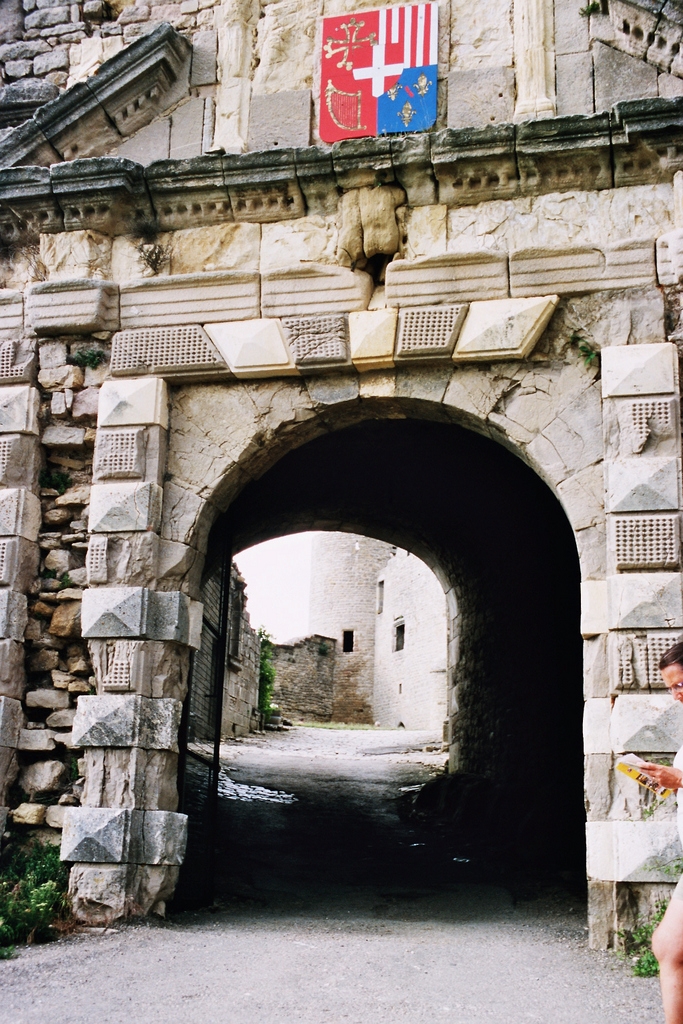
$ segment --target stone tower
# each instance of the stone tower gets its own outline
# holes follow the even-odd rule
[[[373,699],[378,575],[390,558],[393,550],[392,546],[374,539],[354,534],[320,533],[313,540],[309,631],[337,639],[337,652],[332,717],[336,721],[373,723]]]

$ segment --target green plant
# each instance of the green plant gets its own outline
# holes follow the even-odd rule
[[[599,357],[599,351],[593,348],[591,344],[585,339],[580,336],[577,332],[573,332],[570,339],[571,343],[576,345],[586,367],[589,367]]]
[[[57,490],[60,495],[64,494],[66,490],[72,485],[72,479],[69,474],[61,471],[52,471],[45,469],[40,471],[39,479],[39,483],[42,488]]]
[[[601,12],[601,3],[597,0],[593,0],[584,7],[579,10],[580,16],[587,17]]]
[[[323,657],[326,657],[329,653],[329,645],[323,640],[319,645],[318,650],[318,654]]]
[[[107,358],[106,352],[100,349],[81,349],[73,353],[69,358],[70,363],[81,368],[86,368],[97,369]]]
[[[0,868],[0,955],[5,959],[11,957],[15,944],[47,941],[54,937],[60,925],[65,928],[69,915],[67,896],[68,868],[60,859],[59,847],[34,840],[30,846],[12,846]]]
[[[660,900],[655,905],[655,911],[650,921],[646,922],[640,922],[633,930],[618,933],[624,944],[624,950],[623,955],[632,961],[632,973],[639,977],[656,977],[659,973],[659,965],[651,949],[652,936],[657,926],[663,918],[668,904],[667,900]]]
[[[56,579],[56,570],[52,569],[45,568],[41,571],[40,575],[42,579]]]
[[[60,578],[60,589],[65,589],[75,586],[69,575],[68,572],[64,572]]]
[[[262,625],[258,630],[258,635],[260,642],[259,683],[259,693],[258,704],[259,710],[266,718],[270,715],[272,708],[272,696],[275,679],[275,668],[273,664],[273,656],[274,646],[270,635]]]

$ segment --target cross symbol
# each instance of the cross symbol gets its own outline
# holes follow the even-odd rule
[[[372,46],[372,66],[353,70],[355,80],[370,79],[372,83],[372,95],[376,98],[382,95],[385,91],[385,79],[389,77],[394,78],[402,73],[405,67],[404,63],[390,64],[385,64],[386,29],[386,8],[379,11],[379,40],[377,44]]]

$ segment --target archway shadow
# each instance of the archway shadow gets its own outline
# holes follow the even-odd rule
[[[581,735],[582,689],[578,556],[573,532],[556,497],[530,468],[497,443],[453,424],[399,419],[369,421],[322,436],[286,454],[260,478],[249,483],[213,528],[206,564],[222,536],[231,537],[234,553],[268,538],[309,529],[344,530],[369,535],[413,551],[431,565],[449,594],[457,635],[451,645],[451,681],[457,685],[453,738],[458,769],[488,782],[490,794],[470,799],[465,811],[461,800],[441,794],[424,814],[410,817],[407,827],[439,836],[437,861],[394,855],[396,885],[418,884],[426,878],[490,877],[507,869],[534,877],[585,873]],[[386,837],[379,837],[365,873],[355,874],[348,864],[360,864],[362,840],[349,844],[337,872],[338,883],[353,885],[376,878],[373,863],[387,863]],[[235,834],[236,820],[220,834],[219,862],[232,842],[243,864],[249,843]],[[283,828],[281,858],[290,863],[293,885],[299,876],[291,838]],[[299,866],[306,861],[303,849],[316,850],[315,833],[302,824]],[[453,855],[460,850],[471,865],[453,871]],[[271,819],[297,811],[270,809]],[[346,835],[356,835],[357,829],[346,821]],[[277,858],[277,844],[268,843],[271,857]],[[319,840],[318,852],[325,857],[326,841]]]

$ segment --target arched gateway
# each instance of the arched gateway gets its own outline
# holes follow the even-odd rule
[[[348,53],[333,90],[355,97],[353,111],[330,103],[325,126],[320,7],[302,0],[300,18],[282,17],[279,5],[223,1],[180,12],[179,31],[125,2],[74,22],[80,5],[36,10],[3,29],[0,162],[0,806],[16,827],[61,830],[75,914],[91,924],[159,909],[174,892],[190,832],[191,859],[214,769],[211,695],[220,682],[226,639],[223,581],[230,553],[258,540],[299,529],[349,529],[401,544],[429,562],[449,597],[449,763],[501,776],[529,756],[568,780],[556,790],[513,802],[517,848],[583,844],[577,777],[581,699],[591,942],[602,947],[667,890],[680,850],[671,806],[653,807],[613,766],[620,752],[668,756],[683,744],[683,709],[663,692],[656,662],[683,629],[681,566],[681,445],[678,367],[683,200],[680,26],[632,0],[581,16],[575,0],[432,4],[416,16],[424,68],[405,46],[405,75],[377,98],[375,77],[388,81],[385,62],[355,85]],[[322,144],[331,131],[364,132],[368,96],[388,135]],[[373,13],[387,49],[413,17]],[[328,11],[335,54],[348,1]],[[390,115],[400,92],[401,131]],[[576,653],[583,636],[583,694]]]

